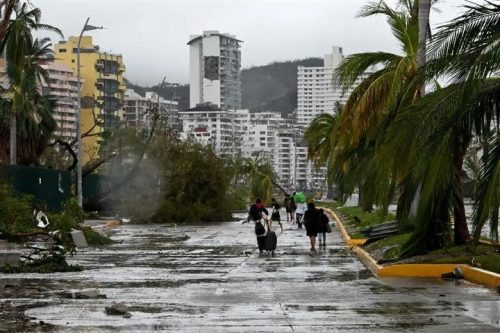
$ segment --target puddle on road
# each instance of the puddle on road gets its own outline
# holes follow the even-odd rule
[[[358,280],[364,280],[369,279],[374,277],[373,273],[367,269],[357,271],[338,271],[333,270],[331,271],[315,272],[309,275],[305,280],[307,282],[323,282],[327,281],[346,282]]]
[[[337,311],[338,307],[337,306],[329,305],[307,305],[289,304],[285,304],[284,307],[285,310],[304,311],[308,312],[321,311]]]
[[[389,302],[376,302],[367,307],[361,307],[354,310],[359,314],[365,315],[367,314],[390,315],[404,315],[417,314],[436,313],[440,310],[438,308],[431,306],[427,303],[417,302],[405,303],[397,302],[399,303]]]

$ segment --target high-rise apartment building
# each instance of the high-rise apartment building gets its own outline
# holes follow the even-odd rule
[[[54,136],[62,139],[68,142],[76,138],[77,126],[77,80],[71,68],[62,63],[57,63],[53,61],[48,61],[40,66],[48,72],[49,78],[49,82],[44,82],[42,86],[42,93],[55,101],[55,107],[53,117],[57,123],[57,127],[53,134]]]
[[[53,133],[54,137],[69,142],[76,138],[77,120],[77,82],[76,78],[73,74],[73,70],[64,64],[54,62],[52,59],[48,59],[40,65],[47,71],[50,80],[46,82],[43,78],[41,85],[38,86],[38,92],[54,101],[53,118],[56,122],[57,126]],[[5,71],[5,60],[0,57],[0,88],[8,90],[10,83]]]
[[[188,44],[190,47],[190,108],[194,108],[197,104],[210,103],[217,105],[220,109],[235,110],[241,109],[241,85],[240,76],[241,58],[240,45],[241,41],[234,36],[216,31],[204,31],[202,35],[191,35]]]
[[[243,142],[248,126],[249,110],[224,110],[211,103],[204,104],[200,104],[193,108],[179,112],[179,119],[182,124],[182,131],[179,136],[183,140],[191,139],[206,145],[211,145],[216,153],[222,156],[235,156],[242,155],[243,147]]]
[[[324,67],[310,67],[298,66],[297,73],[297,119],[298,123],[306,126],[318,115],[322,113],[334,114],[336,111],[336,103],[344,104],[349,95],[348,92],[344,94],[342,89],[334,80],[334,71],[344,58],[342,48],[334,46],[331,53],[324,56]]]
[[[93,128],[92,133],[97,135],[83,138],[83,160],[87,161],[96,157],[101,138],[100,134],[106,130],[112,130],[120,124],[123,99],[126,88],[124,81],[125,68],[121,55],[102,52],[98,46],[93,44],[92,36],[83,36],[81,41],[80,60],[81,77],[83,81],[82,88],[82,100],[81,129],[83,133]],[[67,41],[62,41],[55,45],[55,55],[56,61],[66,64],[76,73],[78,37],[69,37]],[[94,121],[94,114],[98,121]]]
[[[142,96],[131,89],[127,89],[124,96],[123,115],[123,124],[127,127],[135,128],[138,130],[143,130],[150,131],[152,126],[154,112],[158,111],[158,118],[156,128],[160,128],[164,130],[168,130],[177,127],[178,123],[178,101],[167,100],[159,96],[154,92],[145,92],[145,96]]]

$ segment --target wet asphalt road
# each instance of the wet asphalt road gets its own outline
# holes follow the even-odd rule
[[[50,331],[63,332],[334,332],[500,332],[500,293],[463,282],[454,282],[435,279],[378,279],[345,247],[336,231],[328,236],[326,250],[310,256],[304,231],[295,229],[290,223],[284,222],[285,230],[278,238],[277,257],[258,256],[252,225],[230,222],[202,226],[126,225],[115,228],[114,240],[121,242],[104,249],[89,249],[72,258],[71,263],[85,266],[84,272],[43,275],[0,275],[0,285],[8,283],[21,290],[37,287],[41,292],[19,293],[16,297],[0,295],[0,302],[10,301],[12,305],[28,305],[27,315],[55,326]],[[87,300],[61,298],[56,294],[61,291],[96,287],[108,298]],[[105,315],[104,308],[112,303],[124,301],[133,316],[129,319]],[[15,332],[21,329],[4,323],[0,327],[0,332]]]

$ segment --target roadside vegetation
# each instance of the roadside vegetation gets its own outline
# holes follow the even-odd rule
[[[400,1],[392,7],[384,1],[369,1],[359,12],[359,17],[380,16],[385,18],[401,48],[401,52],[396,54],[383,51],[360,53],[347,56],[336,71],[334,78],[350,93],[345,105],[338,105],[336,115],[322,114],[313,121],[305,133],[310,158],[319,166],[326,165],[329,183],[335,183],[339,191],[338,200],[343,203],[355,191],[359,192],[360,207],[366,212],[378,211],[386,215],[389,202],[397,202],[396,218],[404,228],[405,236],[397,236],[392,254],[402,259],[460,246],[464,249],[478,244],[484,224],[490,223],[492,241],[498,242],[498,223],[500,203],[500,144],[498,111],[500,86],[498,57],[500,34],[500,5],[489,1],[465,4],[463,14],[429,32],[429,11],[438,1]],[[469,161],[475,161],[471,173],[475,178],[473,230],[468,229],[464,206],[464,164],[471,165]],[[362,215],[361,211],[347,212],[349,214]],[[447,82],[442,87],[438,82]]]
[[[89,236],[87,240],[90,245],[104,245],[112,243],[110,239],[83,225],[84,213],[75,200],[71,200],[65,203],[61,211],[57,212],[47,213],[49,224],[46,228],[41,228],[37,227],[37,222],[34,215],[34,211],[39,207],[33,197],[16,193],[12,190],[8,184],[0,183],[0,239],[4,239],[16,241],[20,241],[29,236],[39,233],[48,233],[52,231],[59,231],[63,233],[67,233],[73,230],[82,230],[85,234]],[[73,243],[65,236],[61,241],[63,245],[69,246]]]
[[[360,232],[363,230],[371,226],[391,221],[395,221],[395,215],[376,211],[374,212],[367,212],[358,206],[356,207],[341,207],[336,210],[345,217],[344,221],[346,222],[344,225],[352,238],[357,239],[367,238]]]
[[[108,245],[112,243],[110,238],[100,234],[89,227],[83,225],[84,213],[75,200],[67,201],[59,212],[46,213],[49,223],[45,228],[39,227],[34,215],[34,211],[38,206],[33,197],[16,193],[11,189],[9,185],[2,182],[0,186],[0,239],[21,243],[37,242],[37,238],[52,239],[48,244],[59,245],[63,247],[63,251],[53,252],[48,252],[36,260],[23,262],[14,267],[7,266],[0,268],[0,272],[7,273],[45,273],[75,271],[80,271],[81,267],[68,264],[65,258],[66,254],[71,253],[74,249],[73,241],[69,232],[75,230],[82,230],[90,246],[97,246]],[[51,236],[54,231],[58,235]]]

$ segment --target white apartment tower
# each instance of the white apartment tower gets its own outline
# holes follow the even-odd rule
[[[235,36],[217,31],[204,31],[202,35],[191,35],[188,44],[190,47],[190,108],[194,108],[197,104],[212,103],[222,109],[229,110],[236,110],[241,109],[241,89],[240,72],[241,62],[240,41]]]
[[[297,106],[297,119],[298,123],[306,126],[318,115],[322,113],[334,114],[336,111],[336,103],[344,104],[350,94],[348,92],[344,94],[342,88],[335,84],[333,80],[334,71],[344,58],[343,52],[341,47],[334,46],[331,53],[324,56],[324,67],[310,67],[298,66],[297,75],[298,75]]]
[[[158,111],[158,118],[157,123],[159,128],[163,130],[175,129],[178,124],[178,101],[167,100],[159,96],[154,92],[146,92],[144,97],[137,93],[132,89],[127,89],[124,95],[123,116],[123,122],[125,126],[135,128],[138,130],[143,130],[150,131],[152,126],[153,118],[153,114],[150,110],[157,109]]]
[[[57,127],[53,134],[54,136],[62,139],[68,142],[76,138],[77,126],[77,111],[78,99],[77,79],[74,75],[73,70],[64,64],[51,61],[47,61],[40,66],[48,72],[49,82],[43,82],[42,87],[42,93],[55,101],[55,106],[53,114],[53,118],[57,123]]]
[[[205,145],[211,145],[216,153],[222,156],[241,156],[243,152],[244,139],[248,129],[249,117],[249,110],[224,110],[213,104],[209,103],[204,104],[200,104],[193,108],[179,112],[179,119],[182,125],[182,130],[179,134],[181,140],[186,140],[191,139]]]

